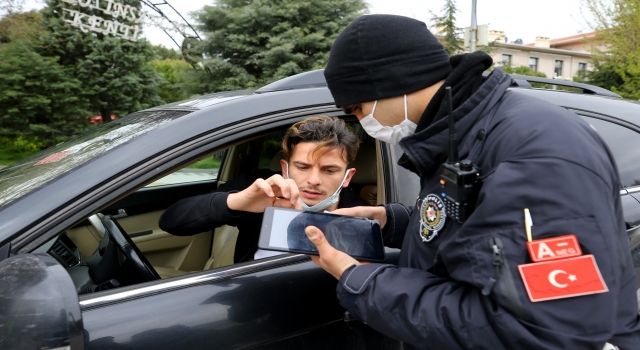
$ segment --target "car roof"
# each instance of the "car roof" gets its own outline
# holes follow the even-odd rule
[[[559,91],[540,89],[530,89],[510,88],[511,91],[545,100],[559,106],[567,108],[579,113],[581,111],[598,114],[620,120],[640,126],[640,102],[631,100],[597,95],[584,94],[557,90]]]

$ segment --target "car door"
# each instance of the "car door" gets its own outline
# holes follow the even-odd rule
[[[200,349],[221,348],[302,348],[386,348],[391,349],[402,348],[399,342],[386,337],[360,322],[349,319],[335,297],[336,280],[311,262],[307,256],[288,254],[265,259],[232,265],[108,291],[79,296],[84,324],[87,349],[151,348],[155,347]],[[258,119],[251,128],[228,127],[225,134],[235,134],[236,138],[227,138],[223,144],[210,143],[208,147],[184,158],[197,158],[227,144],[237,143],[239,139],[252,137],[308,117],[307,113],[302,112],[261,126]],[[380,175],[385,183],[389,182],[389,194],[396,190],[391,172]],[[382,168],[389,171],[393,168],[392,157],[378,160],[385,163]],[[392,263],[397,262],[398,250],[389,250],[388,260]],[[336,113],[335,108],[310,114]]]

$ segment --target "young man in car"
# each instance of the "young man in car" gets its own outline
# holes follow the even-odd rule
[[[367,133],[377,139],[402,146],[405,153],[398,163],[420,176],[421,189],[414,208],[395,203],[379,207],[340,209],[336,212],[380,219],[386,244],[402,248],[399,265],[363,264],[330,246],[319,229],[310,226],[305,231],[320,253],[313,261],[339,279],[336,295],[351,315],[386,335],[405,342],[405,349],[601,349],[612,344],[622,349],[640,349],[640,326],[636,290],[636,282],[620,200],[620,181],[612,154],[594,130],[578,116],[558,106],[509,90],[513,80],[496,68],[485,80],[482,74],[493,62],[483,51],[449,57],[423,22],[400,16],[374,15],[358,17],[335,40],[324,75],[337,105],[356,116]],[[446,87],[451,87],[453,116],[455,121],[460,159],[472,161],[479,169],[481,184],[473,213],[463,221],[448,215],[444,203],[448,199],[440,175],[440,166],[447,161],[448,140]],[[575,234],[579,245],[571,251],[572,258],[558,259],[568,252],[542,240]],[[533,240],[541,247],[544,241],[548,250],[527,250],[527,243]],[[527,229],[525,208],[529,210],[534,223],[530,234]],[[569,237],[563,245],[571,247]]]
[[[274,206],[319,211],[358,206],[370,205],[347,188],[357,169],[348,166],[355,159],[359,146],[359,142],[356,136],[346,128],[344,121],[336,117],[321,116],[309,118],[295,124],[289,128],[282,142],[284,157],[281,161],[282,174],[274,174],[271,170],[263,169],[251,174],[243,174],[234,179],[223,184],[211,193],[184,199],[175,203],[164,212],[159,221],[160,228],[174,235],[187,236],[214,229],[224,225],[236,226],[239,232],[235,248],[234,263],[252,260],[256,251],[264,211],[267,206]]]

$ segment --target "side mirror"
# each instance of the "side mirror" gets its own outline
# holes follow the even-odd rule
[[[0,261],[0,344],[7,349],[61,349],[84,350],[84,330],[77,292],[73,282],[63,266],[50,256],[43,254],[22,254]]]

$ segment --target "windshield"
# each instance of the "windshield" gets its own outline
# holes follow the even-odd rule
[[[75,168],[133,139],[177,118],[190,113],[190,111],[141,111],[130,115],[124,118],[104,124],[89,132],[47,149],[4,169],[0,173],[0,207],[1,207]]]

